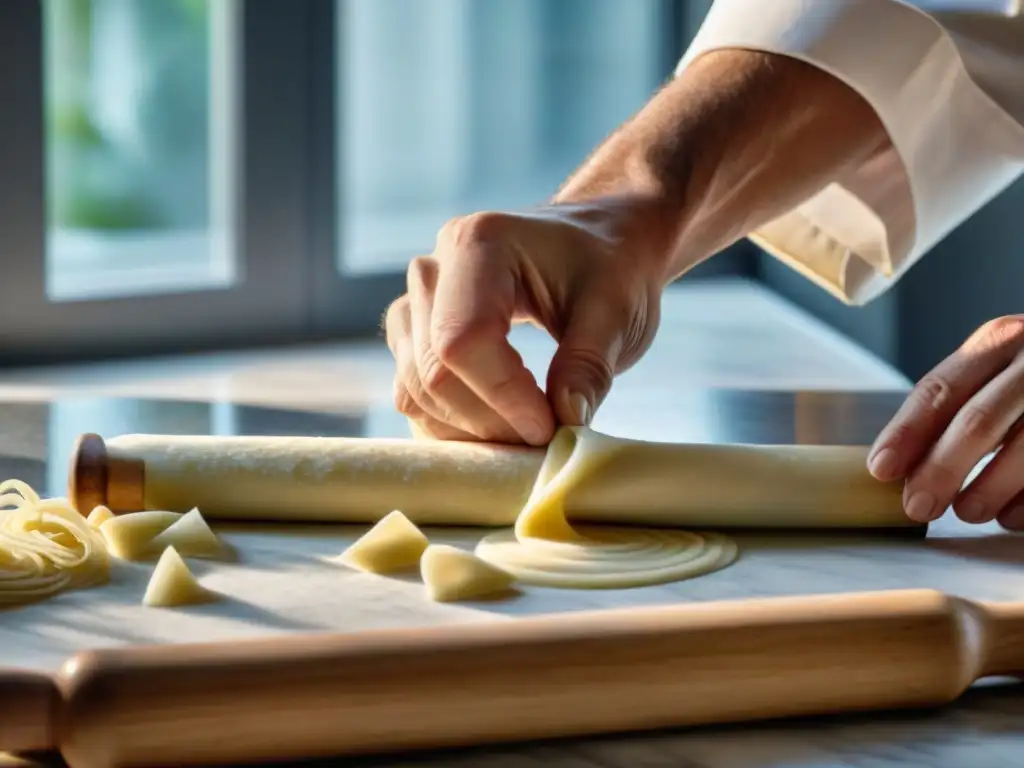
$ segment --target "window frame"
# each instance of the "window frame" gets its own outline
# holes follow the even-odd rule
[[[347,274],[338,269],[340,190],[336,180],[338,141],[336,0],[238,0],[240,17],[237,168],[236,283],[229,287],[53,302],[46,295],[46,156],[43,0],[3,0],[0,7],[0,99],[6,110],[0,123],[0,257],[5,295],[0,307],[0,361],[9,366],[114,357],[147,355],[379,335],[382,312],[405,289],[404,273]],[[668,76],[693,32],[694,4],[705,0],[662,0],[666,17],[664,47],[659,53]]]
[[[318,337],[367,337],[381,332],[381,320],[388,306],[405,291],[405,272],[387,271],[371,274],[346,274],[338,269],[340,236],[344,223],[340,216],[341,190],[337,182],[339,106],[337,96],[340,90],[336,80],[339,39],[335,33],[339,27],[335,0],[307,0],[309,5],[310,99],[310,183],[309,228],[310,236],[312,333]]]
[[[184,351],[292,340],[308,336],[311,325],[306,208],[309,190],[305,144],[309,119],[308,94],[308,10],[306,2],[283,3],[278,0],[242,0],[239,4],[240,19],[238,123],[241,127],[237,141],[236,284],[227,287],[105,298],[49,302],[46,293],[47,204],[45,190],[46,147],[43,0],[7,0],[0,7],[0,98],[9,111],[0,122],[0,261],[7,290],[0,308],[0,356],[7,365]]]

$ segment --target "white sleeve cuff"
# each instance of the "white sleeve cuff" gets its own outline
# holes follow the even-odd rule
[[[806,61],[839,78],[863,96],[884,124],[894,147],[833,182],[798,207],[750,234],[751,240],[848,303],[862,304],[882,293],[945,236],[1024,173],[1024,126],[1005,111],[971,78],[952,36],[934,17],[900,0],[717,0],[677,71],[681,72],[700,55],[716,49],[742,48],[786,55]]]

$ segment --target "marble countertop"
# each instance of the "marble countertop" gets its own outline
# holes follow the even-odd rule
[[[983,685],[943,711],[843,717],[597,738],[340,763],[355,766],[473,766],[510,768],[540,765],[605,768],[719,767],[736,768],[793,768],[923,766],[1018,766],[1024,764],[1024,689],[1018,686]],[[224,530],[224,535],[248,555],[248,577],[211,576],[248,605],[245,614],[214,608],[194,620],[148,622],[135,616],[139,584],[127,577],[115,599],[98,589],[23,610],[0,613],[0,647],[8,664],[18,654],[46,668],[70,648],[128,642],[170,642],[202,632],[215,639],[311,630],[340,630],[480,619],[477,607],[429,607],[413,584],[336,581],[337,605],[295,598],[307,591],[300,580],[319,578],[306,565],[267,581],[260,567],[339,551],[360,532],[343,526],[333,531],[277,536],[272,529]],[[970,527],[948,518],[935,525],[923,542],[842,535],[807,538],[758,534],[738,536],[742,557],[736,565],[706,578],[656,588],[599,593],[537,589],[490,610],[489,619],[510,621],[521,615],[599,607],[712,600],[736,597],[926,587],[983,599],[1010,600],[1024,594],[1024,541],[990,526]],[[71,443],[80,432],[95,431],[108,437],[125,432],[356,435],[386,436],[398,433],[359,411],[325,414],[219,403],[82,397],[0,404],[0,475],[23,479],[53,494],[62,492]],[[660,439],[687,442],[866,444],[902,401],[903,392],[776,392],[682,389],[665,398]],[[606,430],[627,435],[629,412],[637,406],[628,402],[608,408]],[[450,530],[431,537],[459,543],[477,534]]]
[[[594,425],[599,430],[630,437],[695,442],[868,443],[898,406],[909,383],[895,371],[766,290],[742,281],[683,284],[666,293],[661,333],[643,362],[620,379]],[[377,343],[234,353],[0,373],[0,477],[19,477],[50,493],[63,492],[70,449],[78,434],[91,430],[107,436],[135,431],[237,434],[407,435],[405,421],[392,410],[389,394],[393,364],[384,345]],[[888,713],[518,745],[424,755],[310,763],[378,768],[532,768],[539,765],[572,768],[996,768],[1024,765],[1024,687],[985,685],[943,711]],[[1024,542],[991,526],[974,528],[943,519],[924,541],[888,541],[851,537],[743,536],[738,564],[706,578],[662,588],[594,594],[530,592],[490,615],[496,620],[513,620],[517,615],[604,605],[659,604],[746,596],[927,586],[979,598],[1010,600],[1024,596]],[[131,631],[107,617],[133,621],[125,606],[137,603],[138,581],[127,580],[118,607],[94,592],[94,603],[57,599],[49,609],[0,613],[0,663],[31,650],[44,667],[63,652],[60,645],[40,648],[39,636],[70,647],[141,640],[171,641],[191,624],[139,625]],[[296,631],[295,622],[331,629],[333,618],[278,586],[300,576],[269,580],[256,567],[248,579],[209,575],[265,604],[260,610],[197,617],[220,635]],[[386,581],[357,605],[376,608],[355,613],[361,626],[459,620],[468,608],[431,611],[413,585]],[[273,531],[224,532],[253,556],[250,565],[337,551],[359,532],[342,528],[329,534],[277,536]],[[532,328],[518,328],[513,337],[529,366],[541,376],[554,346]],[[367,587],[353,582],[337,592],[339,601]],[[467,533],[446,533],[457,543]]]

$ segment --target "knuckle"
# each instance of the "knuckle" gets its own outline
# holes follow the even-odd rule
[[[961,438],[970,441],[983,441],[987,442],[1001,436],[999,432],[1001,426],[1002,418],[990,406],[980,403],[969,403],[961,410],[956,419],[955,430]]]
[[[438,244],[452,247],[458,247],[472,244],[492,242],[506,232],[510,218],[507,214],[485,211],[452,218],[442,226],[438,236]]]
[[[912,422],[902,421],[898,421],[890,424],[884,439],[884,444],[899,450],[900,446],[909,446],[913,445],[917,437],[917,432]]]
[[[992,344],[998,346],[1017,343],[1024,340],[1024,315],[1012,315],[998,318],[988,322],[983,327],[985,334]]]
[[[419,371],[421,384],[427,392],[437,393],[441,392],[450,384],[454,375],[437,354],[428,349],[423,353]]]
[[[423,256],[416,256],[410,262],[407,269],[407,289],[410,293],[417,290],[431,292],[436,281],[436,274],[437,264],[432,258]]]
[[[461,321],[446,321],[442,319],[435,326],[432,333],[433,345],[433,353],[440,365],[458,367],[471,357],[480,340],[485,334],[487,329],[481,326],[473,327]]]
[[[1024,341],[1024,315],[1011,315],[993,319],[982,325],[967,341],[964,346],[965,351],[976,354],[982,352],[999,349],[1008,346],[1020,346]]]
[[[953,399],[953,389],[951,384],[943,377],[936,373],[932,372],[923,377],[913,389],[911,398],[916,406],[931,413],[941,413]]]
[[[584,377],[599,392],[606,392],[611,388],[615,373],[610,363],[604,355],[587,349],[579,349],[574,355],[572,361],[575,374]]]
[[[421,415],[421,410],[407,387],[401,381],[396,381],[393,390],[393,399],[395,408],[401,413],[411,417]]]
[[[944,461],[933,461],[919,471],[919,477],[915,479],[914,485],[925,485],[936,490],[940,498],[949,497],[955,494],[962,486],[964,478],[961,473],[950,466]]]

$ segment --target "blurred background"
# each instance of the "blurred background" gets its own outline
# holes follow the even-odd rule
[[[6,105],[0,132],[0,235],[9,300],[0,311],[0,355],[12,363],[376,334],[382,309],[402,290],[404,265],[431,247],[436,230],[449,217],[481,208],[519,208],[545,199],[609,132],[633,113],[668,77],[711,4],[708,0],[6,0],[0,7],[0,102]],[[745,242],[686,279],[736,275],[758,280],[826,320],[908,375],[916,378],[988,318],[1024,310],[1019,292],[1024,234],[1010,222],[1024,200],[1019,184],[956,232],[891,292],[865,309],[846,307]]]

